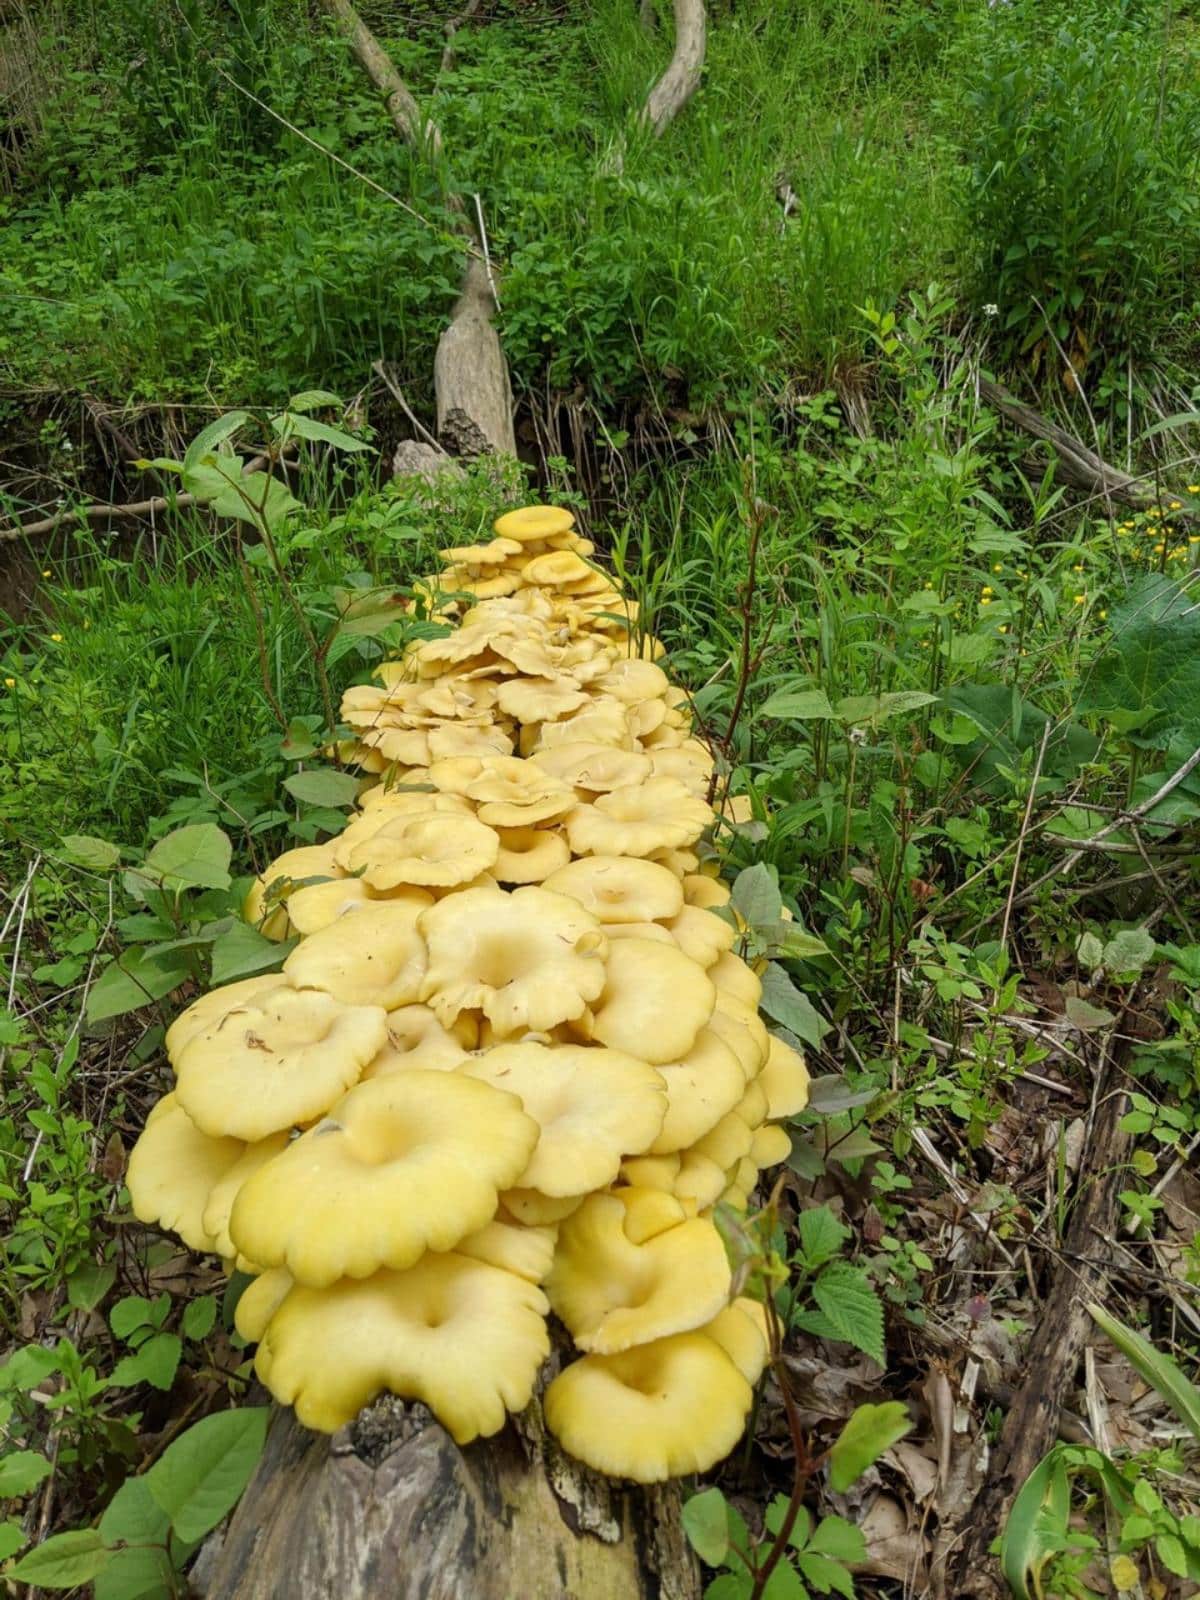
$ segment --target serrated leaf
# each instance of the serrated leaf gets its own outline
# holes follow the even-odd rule
[[[37,1451],[20,1450],[0,1458],[0,1498],[17,1498],[26,1495],[53,1472],[52,1463]]]
[[[182,961],[165,958],[160,960],[147,956],[144,951],[134,948],[123,953],[103,970],[88,993],[85,1010],[88,1022],[105,1020],[139,1008],[165,996],[180,985],[188,977],[188,968]]]
[[[357,795],[360,779],[352,775],[325,768],[316,768],[292,774],[284,780],[284,787],[297,799],[306,804],[339,808],[350,805]]]
[[[35,1586],[51,1589],[72,1589],[92,1581],[111,1557],[97,1530],[86,1529],[54,1535],[30,1551],[8,1570],[7,1576]]]
[[[827,1205],[822,1205],[802,1210],[797,1220],[800,1249],[806,1269],[814,1271],[839,1254],[846,1239],[850,1237],[850,1230],[841,1223]]]
[[[265,1441],[269,1410],[265,1407],[246,1407],[214,1414],[198,1422],[172,1443],[144,1477],[157,1504],[167,1514],[176,1533],[185,1540],[198,1540],[216,1526],[238,1500],[258,1461]]]
[[[807,997],[796,986],[783,968],[771,961],[761,976],[762,988],[760,1007],[767,1015],[787,1028],[805,1043],[818,1047],[830,1027],[815,1009]]]
[[[711,1487],[689,1497],[682,1509],[682,1525],[689,1542],[704,1563],[711,1567],[718,1567],[723,1563],[728,1547],[728,1522],[725,1496],[717,1487]]]
[[[6,1560],[27,1543],[28,1537],[20,1523],[12,1519],[6,1519],[0,1526],[0,1561]]]
[[[155,845],[145,859],[141,870],[161,881],[167,889],[194,888],[227,889],[231,881],[230,868],[232,845],[227,835],[216,824],[203,823],[182,827],[168,834]]]
[[[832,1262],[812,1284],[812,1294],[817,1305],[837,1332],[838,1338],[859,1348],[882,1366],[885,1361],[883,1338],[884,1322],[882,1301],[862,1271],[848,1263]]]
[[[109,1320],[113,1333],[124,1341],[140,1327],[156,1325],[154,1316],[155,1310],[154,1304],[146,1297],[134,1295],[124,1297],[115,1304],[110,1313]]]
[[[818,1525],[809,1542],[809,1549],[837,1561],[847,1563],[858,1563],[866,1560],[867,1554],[866,1540],[859,1527],[838,1515],[832,1514],[824,1517]]]
[[[762,862],[751,865],[739,873],[732,886],[730,904],[752,929],[776,922],[780,919],[782,899],[776,874],[769,866]]]
[[[911,1431],[912,1424],[905,1406],[899,1402],[886,1402],[881,1404],[865,1404],[858,1407],[842,1430],[830,1451],[830,1483],[835,1493],[843,1493],[892,1445]]]
[[[762,1591],[762,1600],[810,1600],[809,1594],[795,1569],[786,1557],[775,1567]]]
[[[185,1308],[182,1319],[182,1331],[185,1338],[194,1341],[201,1341],[212,1331],[216,1317],[216,1298],[210,1293],[190,1302]]]
[[[837,1593],[849,1600],[854,1600],[854,1584],[850,1573],[838,1562],[818,1553],[807,1551],[796,1557],[798,1567],[803,1577],[812,1588],[822,1595]]]
[[[63,837],[61,843],[63,851],[69,860],[90,870],[101,871],[109,870],[120,863],[121,855],[120,847],[106,840],[90,835],[71,834]]]
[[[159,1333],[146,1340],[136,1352],[123,1358],[117,1364],[108,1381],[112,1387],[131,1387],[143,1382],[164,1391],[171,1389],[178,1366],[182,1349],[182,1342],[177,1334]]]

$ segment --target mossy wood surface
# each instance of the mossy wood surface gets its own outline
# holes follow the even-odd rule
[[[699,1600],[699,1575],[681,1530],[678,1485],[640,1489],[603,1479],[562,1454],[542,1429],[536,1404],[497,1436],[459,1449],[427,1412],[386,1396],[332,1438],[310,1432],[282,1409],[274,1418],[259,1471],[235,1512],[203,1593],[206,1600],[454,1600]]]

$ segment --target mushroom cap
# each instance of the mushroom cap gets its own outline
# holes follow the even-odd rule
[[[425,974],[426,950],[416,924],[424,908],[420,903],[399,899],[364,904],[320,931],[302,940],[284,964],[284,972],[296,986],[321,989],[348,1006],[381,1006],[388,1012],[416,1001]]]
[[[769,1355],[769,1348],[764,1307],[758,1302],[742,1296],[720,1312],[702,1331],[722,1349],[749,1384],[755,1385],[761,1376]]]
[[[460,1067],[459,1071],[517,1095],[527,1113],[537,1122],[542,1132],[529,1163],[516,1182],[552,1198],[576,1195],[606,1186],[616,1178],[623,1155],[645,1151],[660,1130],[666,1106],[662,1081],[653,1067],[622,1052],[585,1046],[546,1045],[529,1041],[496,1046]]]
[[[721,1168],[727,1170],[751,1153],[755,1132],[737,1115],[736,1111],[731,1111],[724,1116],[704,1135],[691,1146],[689,1153],[705,1157]]]
[[[740,1438],[753,1401],[753,1389],[716,1342],[700,1332],[688,1332],[647,1344],[616,1355],[589,1355],[564,1369],[549,1386],[543,1399],[546,1425],[568,1454],[607,1475],[647,1484],[707,1470],[728,1455]]]
[[[363,1071],[363,1081],[417,1068],[427,1070],[452,1071],[468,1058],[468,1050],[475,1047],[477,1030],[470,1018],[459,1018],[447,1031],[430,1008],[421,1004],[409,1004],[390,1011],[387,1017],[387,1042]]]
[[[609,948],[602,989],[593,1008],[591,1036],[609,1047],[622,1050],[654,1065],[676,1061],[686,1056],[712,1012],[716,991],[704,971],[672,945],[634,938],[616,940]]]
[[[415,1069],[362,1083],[339,1101],[330,1115],[261,1169],[241,1188],[233,1207],[229,1232],[241,1252],[264,1267],[285,1265],[299,1282],[323,1288],[343,1277],[363,1278],[385,1266],[397,1270],[410,1266],[427,1249],[446,1251],[494,1218],[500,1188],[510,1185],[523,1169],[538,1139],[538,1128],[514,1096],[455,1073]]]
[[[728,886],[719,880],[702,873],[694,873],[686,876],[683,881],[683,890],[685,903],[709,910],[729,903],[731,891]]]
[[[589,695],[568,677],[552,679],[513,679],[503,684],[498,692],[497,701],[502,711],[522,723],[539,723],[556,721],[578,710],[589,702]]]
[[[500,1195],[501,1209],[526,1226],[544,1226],[558,1223],[578,1209],[584,1197],[580,1194],[559,1198],[544,1196],[534,1189],[512,1187]]]
[[[281,984],[231,1010],[189,1040],[175,1055],[178,1102],[201,1130],[215,1137],[228,1135],[253,1143],[282,1129],[320,1118],[359,1075],[386,1040],[386,1011],[380,1006],[346,1006],[321,990],[298,990]]]
[[[460,1241],[455,1248],[457,1253],[503,1269],[536,1285],[543,1281],[552,1264],[558,1229],[556,1224],[528,1226],[504,1215],[499,1215],[481,1229]]]
[[[660,1065],[658,1070],[666,1086],[668,1109],[660,1132],[651,1147],[652,1154],[667,1154],[691,1148],[738,1105],[745,1093],[745,1080],[739,1063],[729,1047],[712,1027],[703,1027],[690,1050],[678,1061]]]
[[[516,886],[542,883],[570,860],[570,850],[564,838],[558,833],[546,828],[520,827],[497,829],[500,839],[500,851],[492,871],[497,883]]]
[[[249,1343],[257,1343],[262,1337],[273,1315],[294,1285],[294,1280],[285,1268],[271,1268],[257,1275],[247,1284],[238,1300],[234,1315],[235,1328],[239,1335]]]
[[[210,1137],[201,1132],[187,1115],[175,1094],[170,1092],[155,1104],[130,1154],[126,1177],[133,1213],[141,1221],[178,1234],[189,1249],[204,1253],[216,1252],[217,1242],[212,1232],[204,1226],[203,1217],[212,1190],[239,1161],[247,1148],[242,1141],[229,1137]]]
[[[580,583],[590,586],[600,574],[575,552],[568,550],[557,550],[534,556],[526,561],[522,573],[525,582],[536,586],[553,588]],[[607,589],[608,584],[606,580],[601,587]]]
[[[572,532],[574,528],[574,516],[569,510],[557,507],[536,505],[516,509],[503,514],[494,521],[493,528],[496,535],[524,544],[536,540],[544,540]]]
[[[718,989],[732,996],[744,1006],[757,1008],[761,999],[762,989],[761,981],[753,969],[729,948],[708,969],[710,977]]]
[[[604,987],[606,943],[599,923],[570,898],[531,885],[508,893],[497,888],[468,889],[448,897],[422,913],[418,925],[428,945],[428,965],[420,999],[430,1004],[445,1025],[464,1010],[482,1010],[501,1037],[521,1029],[544,1031],[579,1016]]]
[[[167,1029],[164,1042],[172,1063],[186,1043],[220,1020],[228,1013],[256,997],[288,984],[288,980],[276,972],[253,976],[210,990],[189,1005]]]
[[[602,691],[630,704],[637,704],[660,698],[670,689],[670,682],[661,668],[647,660],[625,658],[615,661],[604,676],[597,680],[596,686]]]
[[[809,1094],[809,1074],[803,1057],[776,1035],[771,1035],[766,1063],[758,1080],[765,1092],[767,1101],[767,1115],[773,1120],[794,1115],[807,1106]]]
[[[484,758],[463,758],[435,763],[431,770],[431,780],[442,790],[462,796],[477,805],[480,820],[494,827],[515,827],[531,825],[563,816],[575,803],[575,795],[567,785],[525,760],[515,757],[494,755]]]
[[[651,758],[640,752],[605,745],[580,742],[563,744],[537,750],[528,758],[544,770],[575,788],[590,793],[601,793],[638,784],[651,775]]]
[[[490,542],[465,546],[452,547],[438,551],[440,559],[450,564],[468,566],[501,566],[508,557],[521,554],[523,547],[518,541],[508,538],[494,538]]]
[[[655,851],[686,846],[696,841],[711,821],[712,813],[708,805],[688,792],[684,785],[671,778],[649,778],[641,783],[610,791],[567,814],[566,827],[573,854],[580,855],[595,854],[649,856]]]
[[[540,725],[536,732],[536,743],[529,749],[530,754],[564,745],[580,743],[605,746],[632,751],[633,738],[625,708],[620,702],[609,700],[595,700],[587,707],[560,720]]]
[[[342,875],[334,859],[331,844],[299,847],[285,852],[273,861],[254,881],[243,902],[242,913],[244,921],[257,926],[268,938],[282,939],[287,936],[289,915],[288,906],[290,895],[279,896],[269,910],[267,904],[272,885],[315,878],[336,878]]]
[[[704,969],[709,971],[724,953],[730,951],[737,936],[735,928],[721,917],[708,910],[686,905],[675,916],[664,920],[664,924],[682,951]]]
[[[755,1130],[749,1153],[758,1170],[777,1165],[790,1157],[792,1141],[786,1129],[777,1125],[766,1124]]]
[[[732,1275],[721,1236],[711,1220],[697,1218],[662,1227],[659,1214],[664,1202],[678,1210],[678,1204],[660,1191],[627,1189],[614,1193],[592,1193],[560,1227],[553,1266],[544,1283],[551,1305],[581,1349],[610,1354],[699,1326],[713,1317],[730,1298]],[[653,1219],[653,1232],[644,1224],[647,1216]],[[648,1235],[636,1243],[631,1236]]]
[[[474,817],[430,811],[391,818],[349,852],[347,863],[349,870],[360,873],[369,886],[380,892],[404,885],[449,887],[468,882],[493,867],[499,852],[499,840],[493,829]]]
[[[307,1427],[330,1433],[351,1420],[382,1390],[426,1404],[459,1445],[500,1431],[508,1414],[527,1406],[542,1362],[549,1351],[545,1297],[536,1286],[507,1271],[455,1253],[427,1255],[404,1272],[383,1270],[362,1281],[345,1280],[323,1290],[296,1284],[275,1311],[262,1338],[256,1364],[261,1379],[279,1402],[293,1405],[298,1419]]]
[[[292,925],[302,935],[313,934],[330,925],[346,912],[376,898],[369,885],[359,878],[340,877],[325,883],[310,885],[295,891],[288,899],[287,912]]]
[[[241,1156],[211,1187],[203,1213],[203,1229],[214,1241],[217,1252],[227,1258],[238,1255],[229,1231],[229,1221],[236,1195],[249,1177],[286,1148],[290,1138],[289,1130],[281,1130],[265,1139],[243,1146]]]
[[[725,1189],[728,1181],[727,1171],[709,1158],[692,1150],[682,1152],[680,1169],[673,1186],[673,1193],[684,1205],[691,1204],[698,1210],[703,1210],[717,1202]]]
[[[683,910],[683,895],[679,882],[665,867],[642,859],[610,855],[592,855],[572,862],[555,873],[545,884],[548,889],[575,899],[602,923],[649,922],[676,917]]]
[[[744,1004],[726,991],[718,990],[716,1003],[710,1024],[732,1048],[742,1064],[749,1082],[759,1074],[767,1059],[770,1037],[756,1007]]]

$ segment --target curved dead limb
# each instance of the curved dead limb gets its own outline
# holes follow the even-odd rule
[[[694,94],[700,83],[706,52],[706,14],[704,0],[674,0],[675,44],[673,56],[667,68],[652,88],[639,116],[655,135],[660,135]]]
[[[509,372],[494,321],[495,302],[484,244],[461,194],[447,187],[444,197],[469,251],[460,297],[437,347],[434,375],[439,440],[447,449],[461,455],[516,454]],[[381,45],[348,0],[321,0],[322,7],[334,20],[358,63],[381,94],[395,131],[430,163],[439,163],[443,151],[441,133],[435,122],[425,115]]]

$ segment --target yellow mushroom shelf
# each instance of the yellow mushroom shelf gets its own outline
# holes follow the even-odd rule
[[[128,1185],[136,1214],[253,1275],[236,1313],[263,1383],[309,1427],[332,1432],[384,1391],[426,1403],[459,1444],[496,1432],[531,1400],[550,1347],[547,1318],[554,1313],[580,1353],[545,1389],[545,1422],[567,1452],[603,1473],[647,1483],[709,1468],[737,1443],[767,1354],[762,1307],[738,1296],[713,1211],[720,1201],[744,1207],[762,1169],[783,1159],[789,1140],[775,1123],[806,1103],[805,1063],[760,1021],[758,977],[734,952],[735,929],[715,912],[729,892],[700,870],[695,847],[710,824],[711,753],[691,733],[686,697],[661,668],[657,641],[635,642],[634,613],[563,509],[532,506],[499,517],[492,542],[443,550],[446,570],[425,582],[432,611],[458,624],[448,636],[415,643],[342,703],[357,742],[343,753],[373,776],[348,827],[326,844],[285,852],[253,887],[245,914],[274,938],[300,937],[280,971],[210,991],[179,1016],[166,1036],[177,1083],[153,1111],[129,1161]]]

